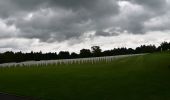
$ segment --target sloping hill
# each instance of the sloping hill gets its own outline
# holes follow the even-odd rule
[[[50,65],[47,67],[44,66],[34,67],[35,66],[29,67],[1,68],[0,69],[0,91],[2,92],[20,95],[25,96],[30,96],[43,99],[41,100],[170,100],[170,52],[164,52],[162,53],[156,53],[138,56],[118,59],[111,62],[110,63],[102,62],[94,64],[89,63],[79,64],[62,65],[56,66]]]

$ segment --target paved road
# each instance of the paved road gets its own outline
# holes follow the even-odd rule
[[[0,100],[39,100],[37,99],[30,98],[26,97],[23,97],[12,95],[1,93],[0,94]]]

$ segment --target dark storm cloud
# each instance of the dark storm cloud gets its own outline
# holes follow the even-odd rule
[[[74,0],[74,2],[70,0],[71,1],[65,0],[31,0],[27,1],[19,0],[1,0],[2,4],[6,6],[7,10],[6,8],[2,10],[0,15],[5,19],[7,24],[10,25],[15,25],[20,31],[21,32],[17,35],[20,37],[33,38],[39,38],[40,40],[47,41],[57,41],[55,40],[61,41],[63,40],[81,36],[83,33],[88,31],[95,30],[103,28],[104,29],[105,27],[102,22],[101,20],[103,20],[109,16],[113,16],[117,14],[119,11],[117,3],[115,1],[109,0],[106,2],[102,0],[93,0],[89,1],[83,0]],[[29,13],[33,15],[31,19],[30,20],[26,20],[22,17],[26,17]]]
[[[150,28],[155,29],[151,26],[147,27],[145,26],[145,22],[147,22],[151,19],[160,15],[163,14],[166,16],[168,5],[166,0],[126,0],[127,8],[121,10],[122,3],[123,5],[123,0],[0,0],[0,17],[6,25],[6,27],[13,25],[16,29],[12,29],[15,31],[15,34],[9,34],[5,31],[0,37],[13,37],[36,38],[46,42],[61,41],[67,40],[73,38],[77,38],[81,36],[85,33],[91,31],[95,31],[95,35],[106,36],[111,36],[117,34],[116,26],[118,27],[120,32],[127,31],[134,34],[142,34],[150,30]],[[105,32],[108,28],[111,28],[109,32]],[[161,29],[169,29],[167,27]],[[163,27],[166,25],[162,26]]]

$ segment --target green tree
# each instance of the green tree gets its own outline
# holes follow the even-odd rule
[[[80,51],[80,57],[84,57],[83,58],[87,57],[91,57],[91,51],[88,49],[83,49],[81,50]]]
[[[99,46],[93,46],[91,47],[93,55],[93,56],[97,57],[102,56],[102,51]]]

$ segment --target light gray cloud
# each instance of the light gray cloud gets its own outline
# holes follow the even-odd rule
[[[138,4],[144,6],[145,8],[157,13],[157,14],[161,12],[165,12],[166,11],[168,7],[167,2],[167,0],[132,0],[133,2]]]
[[[170,0],[123,0],[125,1],[121,0],[123,1],[119,1],[120,8],[121,10],[119,16],[115,19],[116,25],[120,27],[121,29],[126,30],[131,33],[136,34],[143,34],[148,32],[149,31],[156,31],[160,29],[165,30],[170,30],[170,28],[169,28],[165,26],[169,26],[166,22],[166,25],[161,24],[157,25],[159,27],[151,26],[156,24],[150,24],[148,25],[149,22],[154,19],[159,19],[160,23],[163,23],[163,20],[165,18],[167,19],[169,11],[166,9],[170,8],[169,1]],[[159,21],[154,20],[154,23]],[[162,20],[160,20],[161,18]],[[169,21],[168,22],[169,24]],[[153,28],[154,27],[156,28]]]

